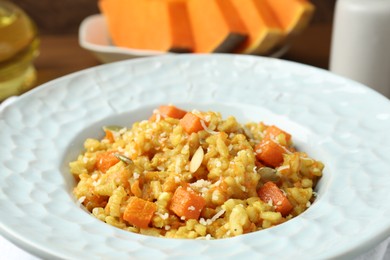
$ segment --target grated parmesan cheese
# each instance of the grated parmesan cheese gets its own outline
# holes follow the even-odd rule
[[[223,209],[222,209],[216,213],[211,219],[212,222],[216,221],[217,219],[223,215],[226,211]]]
[[[169,215],[170,214],[166,213],[163,214],[159,212],[154,213],[160,217],[160,218],[164,220],[168,219]]]
[[[201,193],[203,193],[207,192],[212,184],[211,182],[203,179],[199,179],[199,180],[195,182],[190,184],[190,187],[195,190]]]
[[[206,125],[204,120],[200,120],[200,122],[204,130],[210,134],[215,135],[213,134],[218,134],[218,132],[216,131],[214,131],[208,128],[207,125]]]
[[[199,222],[200,224],[205,226],[210,225],[219,218],[226,212],[224,209],[222,209],[219,211],[210,219],[205,220],[204,218],[200,218]]]
[[[202,218],[199,220],[200,225],[201,224],[205,226],[209,225],[213,224],[212,223],[211,219],[204,220],[206,219]]]
[[[180,183],[181,181],[180,177],[178,176],[174,176],[174,179],[175,183]]]
[[[101,179],[98,180],[93,182],[92,185],[96,187],[96,186],[100,185],[101,181]]]
[[[221,161],[216,161],[215,166],[218,168],[220,168],[222,165]]]

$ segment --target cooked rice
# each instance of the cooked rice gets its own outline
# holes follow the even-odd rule
[[[70,163],[70,171],[78,180],[73,192],[78,201],[98,219],[116,227],[133,232],[160,237],[216,239],[231,237],[275,226],[301,214],[313,203],[316,194],[313,190],[322,174],[323,164],[309,157],[306,153],[295,151],[292,143],[287,144],[283,162],[275,171],[279,187],[294,207],[286,217],[275,210],[276,205],[272,200],[262,201],[259,197],[257,191],[265,182],[260,173],[254,147],[264,138],[264,132],[267,127],[264,123],[249,123],[245,125],[239,124],[235,118],[231,116],[224,120],[220,113],[195,111],[197,115],[203,118],[202,123],[204,129],[196,133],[188,134],[184,131],[179,119],[158,116],[156,120],[136,122],[130,129],[122,128],[118,131],[112,131],[114,140],[89,138],[84,143],[85,151],[74,161]],[[200,214],[199,219],[186,219],[175,214],[169,207],[176,188],[185,186],[202,196],[206,203]],[[135,196],[155,204],[157,209],[147,228],[141,228],[131,224],[122,218],[131,198]],[[110,151],[128,157],[132,163],[121,160],[104,172],[97,169],[99,154]],[[194,171],[191,162],[199,146],[204,151],[201,161]],[[285,139],[274,137],[275,141],[285,142]]]

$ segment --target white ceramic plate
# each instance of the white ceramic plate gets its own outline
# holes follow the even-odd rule
[[[112,44],[112,43],[106,20],[104,16],[100,14],[96,14],[85,18],[80,25],[79,32],[79,43],[81,47],[91,52],[97,59],[103,63],[107,63],[129,59],[162,55],[176,55],[173,53],[168,53],[150,50],[143,50],[118,47]],[[286,45],[272,53],[271,57],[280,57],[288,51],[290,45]]]
[[[376,245],[390,235],[390,139],[388,135],[390,128],[390,101],[366,87],[318,69],[277,59],[231,55],[177,55],[132,60],[100,66],[57,79],[23,95],[0,113],[0,233],[21,247],[39,256],[48,258],[113,259],[145,258],[164,259],[187,258],[226,259],[249,258],[304,259],[342,257],[354,257]],[[110,124],[131,125],[132,122],[147,118],[158,105],[172,103],[182,108],[221,111],[224,117],[234,114],[241,122],[262,120],[268,123],[274,123],[290,132],[297,146],[325,164],[326,168],[318,187],[318,198],[308,210],[301,215],[279,226],[262,231],[227,239],[210,241],[154,238],[127,232],[102,223],[78,207],[71,193],[74,182],[67,165],[82,149],[83,140],[88,137],[100,137],[102,126]]]

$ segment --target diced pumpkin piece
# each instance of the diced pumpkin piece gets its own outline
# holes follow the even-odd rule
[[[243,43],[247,35],[247,31],[240,17],[230,1],[222,0],[188,0],[188,7],[189,13],[195,43],[194,52],[199,53],[224,52],[233,52]]]
[[[257,159],[262,163],[267,166],[274,167],[274,168],[280,166],[283,162],[283,154],[286,153],[285,148],[284,148],[270,139],[263,139],[260,143],[255,146],[255,151]]]
[[[97,154],[96,159],[96,163],[95,168],[100,171],[104,173],[110,168],[114,165],[120,161],[120,160],[113,154],[117,152],[113,151],[107,151],[105,152],[104,152]]]
[[[269,5],[274,13],[281,26],[286,34],[296,34],[301,32],[309,23],[313,15],[315,9],[313,5],[309,1],[301,0],[266,0]]]
[[[163,105],[159,107],[159,112],[162,117],[169,117],[179,119],[183,118],[184,116],[187,112],[172,105]]]
[[[243,45],[239,48],[238,52],[248,54],[258,54],[260,55],[269,53],[276,45],[280,43],[284,36],[280,26],[268,4],[265,0],[225,0],[232,2],[246,27],[248,31],[248,36]]]
[[[274,125],[273,125],[266,127],[265,133],[266,137],[271,137],[269,138],[273,139],[281,134],[285,136],[285,139],[288,143],[291,139],[291,135],[285,131]]]
[[[107,129],[105,129],[104,132],[105,132],[105,136],[104,139],[106,139],[111,143],[113,143],[115,140],[114,136],[112,132],[113,131],[111,131]]]
[[[268,204],[271,200],[274,207],[275,207],[275,211],[280,212],[283,216],[287,216],[291,211],[293,208],[292,204],[275,183],[274,183],[270,181],[268,182],[267,182],[258,190],[258,194],[261,200],[267,203]]]
[[[206,204],[205,199],[190,188],[186,188],[179,186],[176,190],[171,200],[170,206],[170,210],[172,210],[177,216],[182,217],[186,219],[198,219],[203,208]]]
[[[123,5],[125,1],[123,0],[98,0],[98,6],[100,11],[105,18],[112,42],[116,45],[120,47],[129,47],[124,45],[123,46],[126,36],[123,32],[123,28],[126,26],[123,23],[123,17],[126,12]]]
[[[101,11],[107,19],[110,33],[114,44],[118,46],[136,49],[151,50],[166,52],[191,52],[193,47],[190,26],[185,4],[179,1],[156,1],[150,0],[146,1],[132,0],[100,0],[99,5]]]
[[[157,209],[157,205],[155,203],[136,197],[132,197],[130,200],[128,205],[127,205],[122,218],[131,224],[140,228],[147,228],[153,216]]]
[[[180,121],[180,124],[183,128],[185,132],[189,134],[203,130],[205,130],[204,129],[201,122],[202,119],[190,112],[187,112],[184,116]]]
[[[121,17],[123,9],[124,8],[120,8],[121,2],[120,0],[115,1],[111,0],[99,0],[98,2],[98,6],[101,12],[104,16],[106,20],[109,31],[112,39],[117,38],[118,38],[121,33]],[[112,41],[116,42],[116,39]]]

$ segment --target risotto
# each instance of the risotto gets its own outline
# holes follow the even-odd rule
[[[101,140],[90,138],[84,141],[85,151],[74,161],[70,163],[70,171],[78,181],[73,191],[76,198],[93,216],[106,223],[121,229],[142,234],[161,237],[214,239],[227,238],[272,227],[299,215],[309,207],[316,197],[314,190],[324,167],[322,163],[311,158],[304,152],[295,150],[290,134],[274,125],[267,125],[261,122],[253,122],[241,124],[232,116],[223,119],[220,113],[211,111],[205,112],[195,110],[185,111],[174,106],[168,105],[157,108],[148,120],[134,123],[131,128],[115,126],[107,126],[103,128],[105,135]]]

